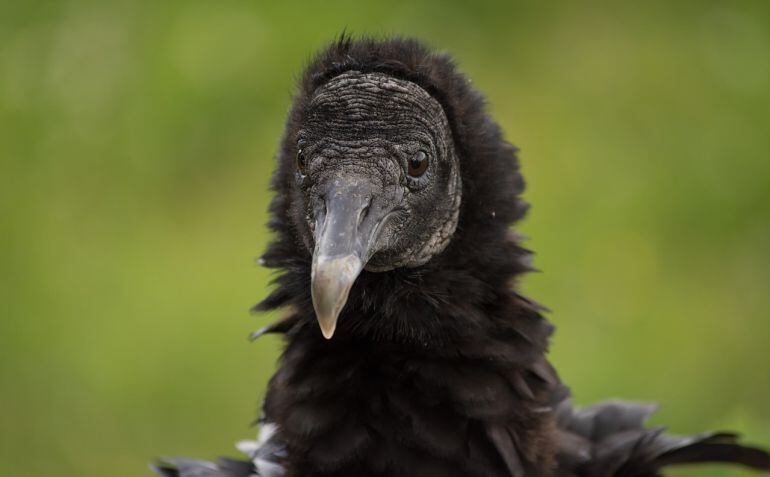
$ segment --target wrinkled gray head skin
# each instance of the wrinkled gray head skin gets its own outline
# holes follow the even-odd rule
[[[457,225],[461,196],[460,172],[448,120],[440,104],[417,84],[380,73],[347,71],[318,88],[311,100],[298,136],[297,179],[305,201],[306,219],[313,234],[313,243],[306,243],[313,252],[312,288],[314,304],[324,335],[330,338],[351,286],[362,269],[378,272],[401,267],[417,267],[427,262],[447,246]]]

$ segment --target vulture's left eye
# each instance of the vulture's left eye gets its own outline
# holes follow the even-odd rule
[[[428,167],[428,158],[427,154],[423,151],[418,151],[415,155],[410,158],[408,162],[408,173],[410,177],[417,178],[424,174]]]

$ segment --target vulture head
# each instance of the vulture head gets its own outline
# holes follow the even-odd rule
[[[350,70],[337,76],[317,89],[310,99],[301,127],[297,133],[296,173],[298,206],[302,212],[298,218],[312,259],[311,284],[312,301],[321,330],[326,338],[332,338],[338,316],[346,301],[349,291],[362,269],[380,273],[400,267],[419,267],[445,248],[456,228],[462,193],[459,166],[447,118],[439,102],[417,84],[382,73]]]
[[[315,58],[305,70],[286,125],[273,186],[278,193],[273,205],[273,227],[280,235],[264,257],[265,264],[286,270],[288,275],[278,280],[283,287],[257,307],[263,309],[290,304],[301,311],[310,305],[324,338],[332,338],[339,323],[349,321],[348,331],[362,333],[373,329],[379,334],[435,337],[443,332],[423,318],[422,324],[404,314],[424,316],[441,304],[443,316],[447,311],[446,297],[459,279],[465,281],[471,305],[477,288],[484,288],[482,282],[500,277],[504,286],[512,273],[527,268],[518,260],[526,251],[515,247],[506,231],[510,223],[522,215],[526,207],[517,197],[523,187],[513,147],[503,140],[498,126],[485,114],[483,100],[445,54],[431,52],[412,39],[382,41],[341,39]],[[378,313],[377,324],[359,322],[355,309]],[[491,276],[473,278],[481,271]]]

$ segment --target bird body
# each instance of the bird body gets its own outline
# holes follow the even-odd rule
[[[763,451],[738,445],[734,435],[721,433],[679,438],[643,426],[653,406],[609,401],[580,411],[572,407],[568,390],[545,357],[553,327],[542,315],[542,307],[516,292],[517,279],[530,269],[530,255],[510,227],[527,211],[515,148],[504,140],[500,128],[485,112],[483,100],[446,54],[433,53],[413,39],[354,40],[344,37],[319,54],[305,70],[284,133],[274,176],[270,226],[277,236],[262,258],[264,265],[281,270],[275,289],[256,309],[288,308],[287,317],[260,331],[283,333],[287,344],[267,391],[262,422],[268,432],[259,443],[243,445],[250,461],[214,464],[185,460],[169,461],[156,467],[162,475],[201,476],[275,475],[294,476],[386,476],[655,477],[666,464],[723,460],[770,471],[770,456]]]

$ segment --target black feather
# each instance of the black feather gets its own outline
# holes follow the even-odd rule
[[[195,460],[182,458],[163,459],[155,465],[150,468],[165,477],[248,477],[254,475],[254,467],[250,462],[246,462],[223,458],[216,463]]]

